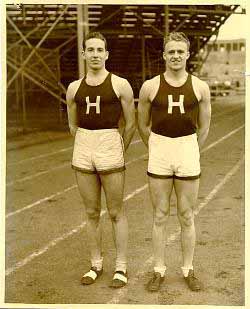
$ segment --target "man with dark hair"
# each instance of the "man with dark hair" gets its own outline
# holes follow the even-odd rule
[[[138,125],[141,136],[145,144],[149,149],[148,175],[149,189],[153,206],[153,229],[152,234],[154,265],[154,276],[148,283],[147,287],[149,291],[158,291],[164,279],[166,269],[165,254],[166,227],[170,211],[170,198],[174,187],[177,199],[177,213],[181,228],[181,243],[183,258],[182,272],[186,282],[191,290],[198,291],[201,287],[199,280],[194,276],[193,261],[195,241],[194,209],[197,199],[199,186],[200,168],[200,149],[206,140],[209,130],[211,114],[210,93],[208,85],[203,81],[186,71],[186,63],[189,57],[189,41],[185,34],[180,32],[174,32],[165,37],[163,56],[166,66],[165,72],[145,82],[140,91],[138,109]]]
[[[70,131],[75,138],[72,165],[75,171],[78,187],[84,203],[86,214],[87,229],[91,259],[91,269],[83,275],[81,281],[83,285],[93,284],[103,271],[103,259],[101,245],[101,186],[104,190],[107,204],[107,208],[112,224],[114,240],[116,248],[116,265],[111,287],[118,288],[124,286],[127,282],[127,255],[128,229],[126,212],[123,203],[125,169],[124,154],[129,145],[135,130],[135,120],[133,91],[127,80],[111,73],[106,70],[105,64],[109,56],[106,39],[100,32],[89,33],[83,44],[83,56],[87,66],[87,73],[85,77],[71,83],[67,90],[66,98]],[[119,127],[120,119],[123,119],[123,127]]]
[[[85,50],[86,46],[86,41],[93,38],[95,39],[99,39],[103,41],[104,43],[105,50],[107,51],[107,41],[105,37],[99,32],[89,32],[86,36],[82,43],[83,51]]]

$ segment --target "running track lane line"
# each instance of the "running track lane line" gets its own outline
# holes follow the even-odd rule
[[[51,248],[58,244],[60,242],[77,233],[82,230],[85,226],[87,222],[83,222],[83,223],[74,229],[51,241],[44,247],[39,250],[37,250],[28,256],[24,259],[18,262],[12,267],[7,269],[5,275],[6,277],[31,261],[36,257],[41,255],[47,252]],[[202,203],[200,203],[196,211],[195,210],[195,215],[197,215],[201,209],[207,205],[231,177],[237,172],[241,165],[244,161],[244,155],[241,160],[229,171],[220,183],[218,183],[205,199]],[[127,286],[121,290],[113,297],[109,303],[110,304],[114,303],[115,304],[119,302],[120,298],[124,296],[127,291]],[[124,202],[132,198],[136,195],[145,190],[149,186],[146,184],[141,187],[137,189],[123,199]],[[178,236],[180,232],[180,228],[178,230],[167,238],[166,244],[173,242]],[[139,280],[140,274],[144,272],[140,270],[134,280],[132,278],[132,284],[134,284]],[[152,256],[144,264],[144,268],[152,263]],[[106,211],[103,211],[102,214],[103,215]],[[212,143],[215,145],[218,143]]]
[[[47,153],[40,155],[32,157],[25,159],[15,162],[9,163],[7,166],[7,167],[17,165],[22,163],[27,162],[31,160],[38,159],[54,155],[59,153],[68,151],[72,149],[72,145],[71,147],[63,148],[59,150],[53,152]]]
[[[55,246],[60,242],[65,240],[71,236],[78,233],[85,227],[86,223],[86,221],[81,224],[72,230],[56,238],[51,241],[45,246],[35,251],[31,254],[22,260],[18,262],[12,267],[8,268],[5,273],[6,277],[16,271],[20,268],[24,266],[35,258],[45,253],[51,248]],[[125,202],[131,199],[138,194],[146,189],[148,185],[146,184],[131,193],[126,196],[123,200],[123,202]],[[106,210],[101,211],[101,216],[103,216],[106,212]]]
[[[6,185],[8,187],[14,185],[18,183],[23,183],[21,182],[27,181],[36,177],[38,177],[59,169],[66,167],[70,167],[72,165],[69,163],[65,163],[60,165],[59,165],[55,167],[33,174],[29,176],[27,176],[17,179],[16,180],[7,182]]]
[[[45,246],[41,249],[37,250],[22,260],[18,262],[12,267],[7,269],[5,275],[6,277],[16,271],[30,262],[35,258],[47,252],[51,248],[55,246],[60,242],[81,231],[85,226],[87,222],[83,222],[83,223],[72,230],[51,241]],[[197,215],[201,209],[207,205],[214,197],[218,192],[231,178],[238,170],[244,161],[244,156],[238,161],[234,167],[228,172],[221,182],[218,183],[214,188],[207,196],[203,202],[199,204],[194,214]],[[115,296],[107,304],[115,304],[119,303],[120,299],[126,295],[128,288],[126,287],[117,292]],[[149,186],[146,184],[139,188],[128,195],[123,199],[124,202],[132,198],[136,195],[145,190]],[[180,233],[180,228],[169,236],[166,241],[166,244],[170,244],[172,242],[176,240]],[[134,285],[139,279],[144,272],[145,271],[139,271],[134,279],[130,280],[130,284]],[[151,258],[147,259],[143,266],[143,270],[152,263],[153,257],[149,257]],[[105,210],[101,214],[102,217],[106,212]]]
[[[63,168],[69,165],[70,167],[70,164],[68,163],[66,163],[44,171],[42,171],[32,175],[17,179],[17,180],[6,183],[6,186],[10,186],[20,182],[29,180],[33,178],[38,177],[51,172],[51,171],[55,171],[55,170]],[[244,125],[236,129],[224,137],[224,139],[231,136],[231,135],[235,133],[243,127],[244,127]],[[202,150],[201,153],[203,152],[210,148],[214,146],[213,144],[219,143],[218,142],[218,141],[216,142],[211,144],[207,147]],[[141,140],[136,140],[132,143],[135,144],[140,143],[143,141]]]
[[[54,194],[52,194],[52,195],[39,200],[20,209],[13,212],[9,213],[5,216],[6,218],[6,219],[12,216],[22,212],[33,207],[38,205],[49,200],[50,199],[60,195],[71,190],[76,188],[77,186],[78,185],[74,185],[70,187],[69,187],[62,191],[57,192]],[[203,153],[212,148],[224,140],[236,133],[244,127],[246,125],[243,125],[238,128],[232,131],[215,142],[209,145],[202,150],[201,149],[201,153]],[[127,163],[127,165],[141,159],[147,155],[144,155],[136,159],[132,160]]]
[[[6,166],[9,167],[15,165],[21,164],[29,161],[32,160],[38,159],[50,156],[55,155],[59,153],[66,152],[73,149],[73,146],[68,147],[64,148],[63,148],[59,150],[53,152],[47,153],[40,155],[32,157],[15,162],[10,163]],[[135,140],[131,142],[130,145],[133,145],[142,142],[141,140]]]
[[[231,169],[225,176],[210,192],[206,197],[204,201],[199,204],[197,208],[194,212],[195,216],[197,216],[201,209],[205,207],[216,195],[222,188],[240,168],[244,161],[244,154],[243,156]],[[135,285],[145,273],[145,269],[146,269],[151,265],[153,261],[153,257],[152,256],[146,260],[141,268],[142,270],[138,271],[135,277],[131,280],[129,280],[129,286],[131,289],[131,286]],[[126,288],[121,289],[113,296],[111,300],[106,303],[107,304],[118,304],[121,300],[124,296],[125,297],[128,291],[128,287],[124,287]],[[166,241],[166,245],[168,245],[175,241],[181,232],[180,227],[174,231],[167,239]]]
[[[232,114],[231,113],[239,110],[240,111],[243,109],[240,107],[234,107],[232,108],[231,108],[226,111],[218,111],[217,113],[213,114],[212,115],[213,119],[215,118],[216,120],[216,118],[228,113]],[[244,112],[244,109],[243,110]]]
[[[74,147],[72,146],[70,147],[64,148],[54,152],[47,153],[37,156],[36,156],[29,158],[21,160],[17,162],[13,162],[7,165],[7,167],[20,164],[24,162],[26,162],[31,160],[43,158],[49,156],[55,155],[55,154],[68,151],[72,149]],[[222,112],[218,112],[218,115],[217,113],[213,115],[213,117],[217,117],[232,111],[237,110],[235,107],[234,109],[230,109],[229,111]],[[136,140],[131,142],[131,145],[134,144],[141,142],[141,140]],[[211,128],[213,126],[212,124]]]
[[[232,135],[236,133],[244,127],[245,127],[245,124],[243,124],[243,125],[232,131],[220,139],[216,141],[213,143],[212,143],[203,149],[201,150],[201,154],[202,153],[217,145],[219,143],[226,139]]]
[[[12,212],[8,213],[5,217],[7,219],[10,217],[20,213],[24,211],[32,208],[40,204],[56,197],[67,192],[76,188],[77,188],[77,185],[73,185],[61,191],[56,192],[56,193],[41,199],[22,208]],[[146,158],[147,154],[145,154],[135,159],[133,159],[127,162],[126,165],[127,166],[131,164],[144,158]]]
[[[6,183],[6,186],[11,186],[16,184],[17,183],[21,183],[21,182],[29,180],[34,178],[37,177],[44,175],[51,172],[68,166],[70,167],[71,165],[71,163],[66,163],[59,165],[55,167],[48,169],[47,170],[36,173],[29,176],[26,176],[13,181],[10,181]],[[140,143],[143,141],[141,140],[136,140],[131,144],[135,145],[134,144]]]

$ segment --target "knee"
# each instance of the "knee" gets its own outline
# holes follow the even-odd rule
[[[125,216],[125,208],[122,199],[118,198],[113,198],[112,200],[108,199],[107,201],[107,205],[109,216],[112,222],[118,222],[121,218]]]
[[[165,210],[159,209],[156,211],[155,210],[154,221],[155,225],[158,226],[164,225],[166,223],[169,216],[169,210]]]
[[[112,222],[117,222],[125,215],[123,211],[119,208],[119,209],[116,208],[114,209],[109,210],[109,215]]]
[[[193,226],[194,222],[194,215],[192,210],[190,209],[183,211],[179,211],[178,213],[178,217],[182,227],[185,228],[187,228]]]
[[[87,209],[86,212],[88,219],[94,221],[98,222],[100,217],[100,210],[95,208],[89,208],[91,209]]]

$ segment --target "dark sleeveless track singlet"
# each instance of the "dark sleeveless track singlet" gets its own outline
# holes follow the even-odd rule
[[[105,79],[103,83],[97,86],[91,86],[86,83],[86,77],[83,79],[75,95],[74,99],[77,105],[78,125],[79,127],[91,130],[104,129],[118,128],[118,123],[121,113],[122,109],[120,101],[114,91],[112,86],[111,79],[111,73],[109,73]]]
[[[199,103],[197,99],[193,89],[191,76],[189,73],[186,82],[182,86],[178,87],[174,87],[167,83],[163,74],[160,74],[160,84],[159,89],[155,97],[152,102],[152,131],[157,134],[169,137],[178,137],[183,136],[190,135],[195,133],[197,129],[197,124],[199,108]]]

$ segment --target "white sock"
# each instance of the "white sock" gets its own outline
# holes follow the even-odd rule
[[[125,273],[126,273],[127,269],[127,262],[121,261],[116,261],[116,264],[115,271],[121,271]]]
[[[181,267],[183,274],[184,277],[187,277],[190,269],[193,270],[193,266],[192,265],[188,267],[183,267],[185,266]]]
[[[161,277],[164,277],[165,276],[166,266],[156,267],[155,265],[154,270],[154,272],[157,272],[161,274]]]
[[[92,267],[96,267],[99,272],[102,268],[103,266],[103,257],[99,258],[101,259],[95,260],[91,260],[91,263]]]

